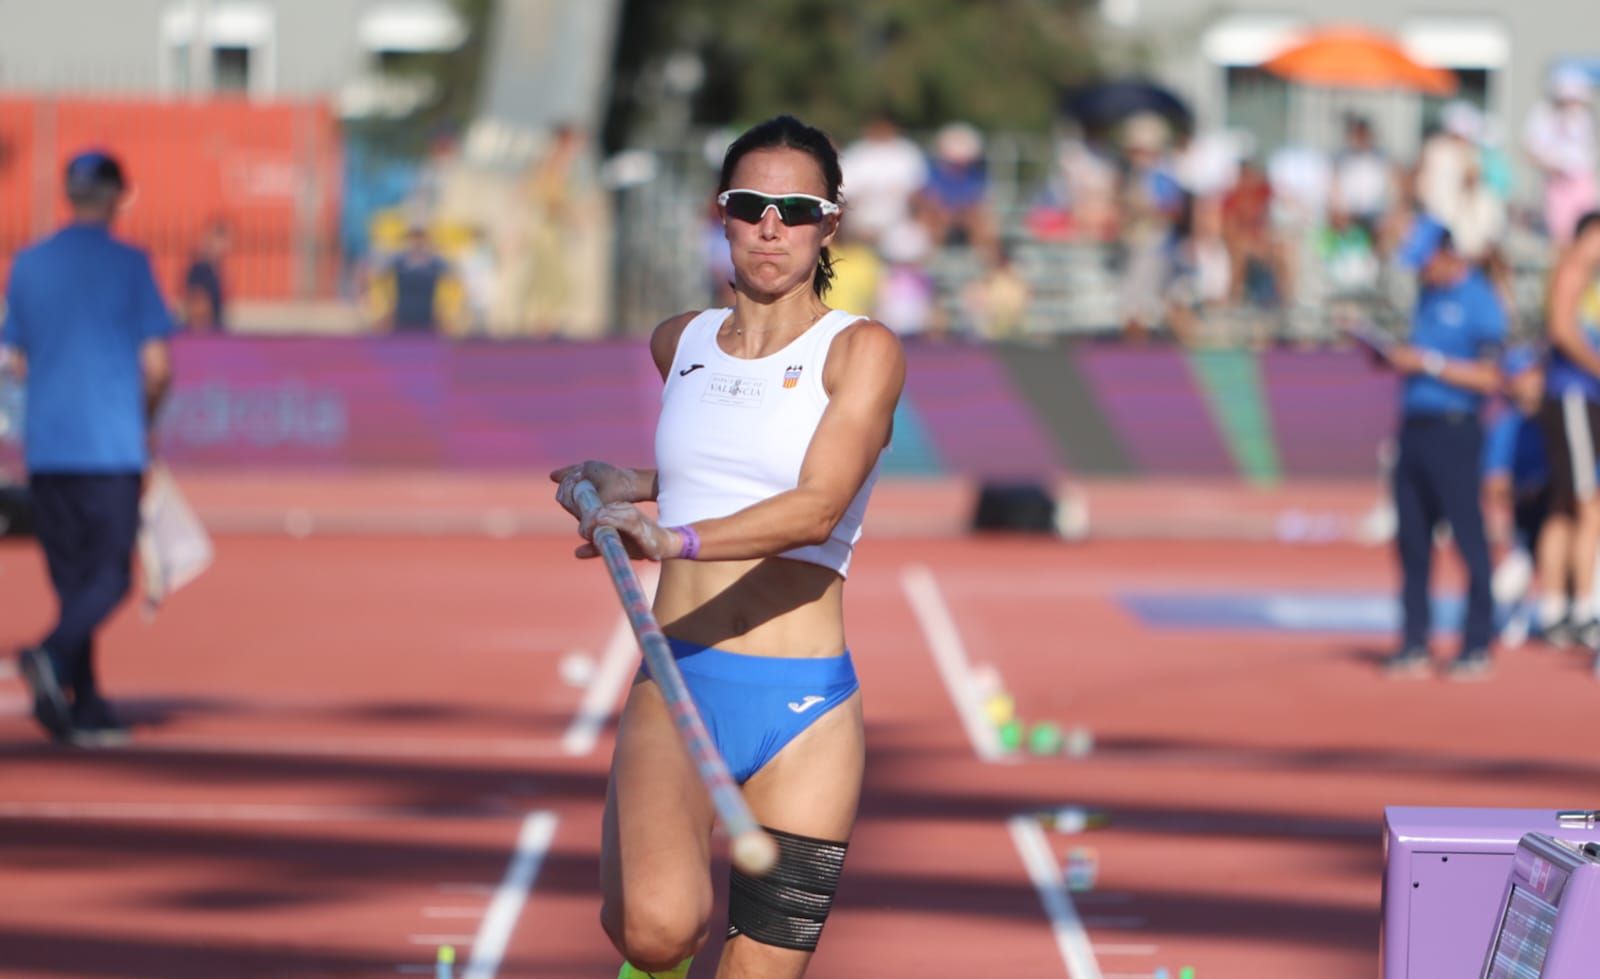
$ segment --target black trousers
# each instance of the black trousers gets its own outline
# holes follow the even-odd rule
[[[51,581],[59,603],[59,621],[41,644],[51,655],[61,682],[79,702],[99,696],[93,660],[94,634],[131,590],[133,553],[139,524],[139,508],[142,478],[139,473],[113,474],[33,474],[30,479],[37,535],[45,554]]]
[[[1492,634],[1491,568],[1481,505],[1481,472],[1482,428],[1474,415],[1409,417],[1401,426],[1399,457],[1394,471],[1393,490],[1398,522],[1397,542],[1403,577],[1403,641],[1406,647],[1426,647],[1431,627],[1430,580],[1434,527],[1442,520],[1447,521],[1469,575],[1463,650],[1488,650]]]

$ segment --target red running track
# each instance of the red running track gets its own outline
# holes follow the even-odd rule
[[[1350,545],[1090,543],[990,537],[868,541],[850,583],[849,631],[866,693],[870,759],[863,813],[813,977],[1133,977],[1193,965],[1198,979],[1345,979],[1376,974],[1383,805],[1573,806],[1591,794],[1600,766],[1572,732],[1600,695],[1578,661],[1530,649],[1509,654],[1486,684],[1384,681],[1372,665],[1387,636],[1156,628],[1140,623],[1118,598],[1129,592],[1381,592],[1394,586],[1389,552]],[[104,640],[105,684],[139,725],[133,747],[85,752],[44,744],[29,720],[22,686],[7,666],[0,694],[0,977],[426,976],[438,943],[460,946],[463,977],[612,977],[618,961],[597,927],[596,844],[610,727],[589,744],[575,720],[587,691],[559,675],[562,656],[581,649],[598,661],[614,645],[621,678],[632,661],[602,568],[572,563],[566,537],[337,538],[222,537],[216,566],[150,623],[124,609]],[[981,761],[945,678],[982,662],[1004,675],[1024,717],[1090,725],[1099,741],[1091,757]],[[31,543],[0,542],[0,649],[34,638],[49,618],[43,567]],[[1071,847],[1093,846],[1100,864],[1098,887],[1048,911],[1018,845],[1024,836],[1049,848],[1043,883]],[[1010,828],[1016,814],[1075,802],[1109,812],[1109,827],[1073,836]]]

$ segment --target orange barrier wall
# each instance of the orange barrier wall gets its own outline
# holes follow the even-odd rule
[[[338,211],[341,193],[342,152],[337,124],[326,104],[308,102],[257,103],[234,99],[208,101],[0,97],[0,278],[7,272],[13,253],[65,222],[69,213],[60,188],[65,161],[85,147],[105,148],[121,158],[135,191],[117,227],[118,234],[150,250],[163,288],[175,297],[195,245],[209,221],[224,219],[232,231],[232,250],[225,267],[233,299],[288,299],[331,295],[336,284]]]

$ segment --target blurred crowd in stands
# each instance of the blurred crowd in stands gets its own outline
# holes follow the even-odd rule
[[[834,253],[837,275],[830,304],[872,314],[903,334],[998,339],[1058,333],[1209,343],[1323,342],[1351,318],[1379,324],[1403,320],[1412,285],[1391,259],[1417,214],[1432,215],[1502,290],[1508,307],[1528,316],[1552,248],[1596,200],[1596,133],[1589,77],[1576,70],[1552,74],[1546,96],[1516,130],[1464,100],[1438,105],[1419,151],[1405,159],[1384,145],[1372,120],[1353,111],[1342,115],[1337,148],[1258,147],[1248,131],[1195,128],[1176,113],[1129,112],[1108,125],[1063,124],[1039,159],[993,167],[993,136],[959,120],[915,139],[884,114],[841,139],[847,213]],[[524,171],[491,196],[477,190],[471,220],[444,219],[450,208],[395,207],[373,218],[370,251],[357,265],[349,285],[371,328],[489,336],[592,336],[649,318],[647,310],[606,310],[604,297],[626,292],[639,255],[674,251],[669,220],[642,228],[617,205],[635,157],[595,164],[585,134],[562,129]],[[704,291],[687,301],[727,302],[731,270],[706,172],[674,184],[705,216],[699,232]],[[218,275],[209,272],[185,289],[220,306]],[[424,187],[434,204],[450,196],[448,178]],[[1515,185],[1519,155],[1539,185]],[[656,237],[640,245],[611,230],[613,212],[631,237]],[[633,288],[648,301],[660,285]]]
[[[950,123],[919,144],[886,117],[874,118],[842,152],[848,213],[836,251],[837,280],[830,303],[872,313],[901,333],[1002,338],[1074,328],[1140,340],[1159,333],[1183,342],[1333,338],[1341,316],[1401,318],[1408,286],[1394,270],[1393,254],[1417,216],[1426,213],[1447,227],[1465,254],[1485,269],[1513,309],[1518,308],[1510,241],[1519,234],[1532,263],[1541,266],[1596,197],[1596,143],[1589,79],[1568,70],[1552,76],[1547,96],[1525,121],[1518,147],[1503,137],[1501,126],[1468,101],[1444,103],[1414,159],[1399,159],[1380,143],[1371,120],[1353,112],[1342,118],[1343,143],[1332,153],[1291,146],[1259,153],[1245,132],[1186,131],[1155,113],[1134,113],[1092,140],[1076,129],[1061,138],[1039,189],[1010,214],[1000,214],[993,201],[982,133],[964,122]],[[711,290],[725,298],[729,264],[714,210],[704,232]],[[1084,323],[1039,325],[1040,293],[1068,289]],[[1525,152],[1542,182],[1520,199],[1514,194],[1512,153]]]

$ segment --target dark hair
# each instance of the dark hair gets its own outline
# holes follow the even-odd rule
[[[720,172],[718,192],[730,189],[732,176],[740,160],[751,151],[779,148],[795,149],[811,156],[818,165],[827,188],[826,198],[839,203],[843,176],[837,152],[827,134],[786,113],[755,125],[738,137],[727,149]],[[825,294],[835,276],[829,249],[825,246],[821,251],[811,285],[819,297]]]
[[[126,189],[127,182],[121,163],[108,152],[100,150],[88,150],[75,155],[67,164],[64,171],[64,181],[67,197],[76,205],[97,205],[111,202]]]
[[[1576,224],[1573,236],[1574,241],[1592,228],[1600,224],[1600,210],[1590,210],[1582,215]]]

